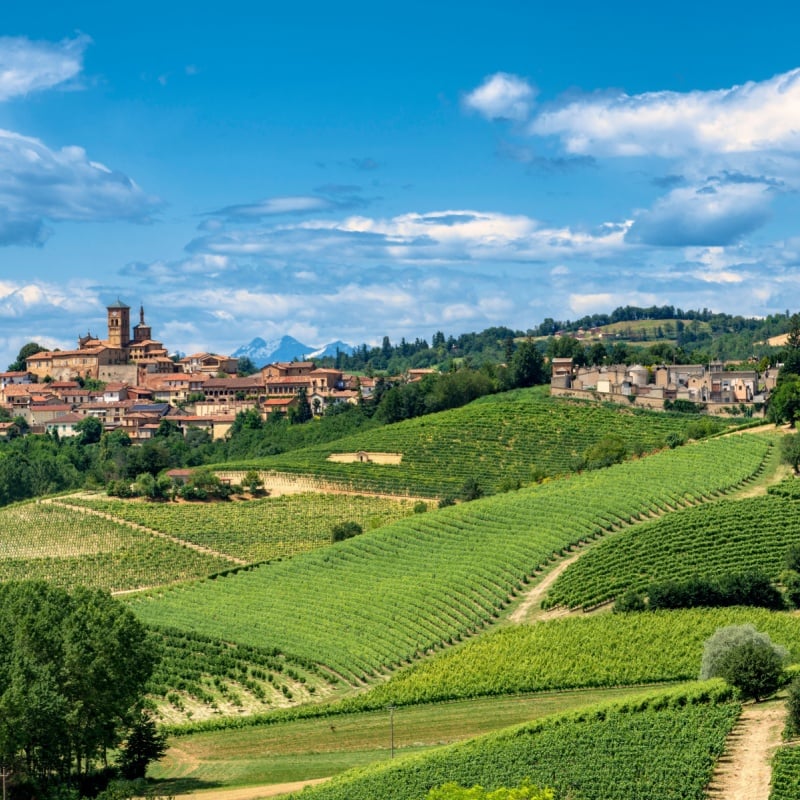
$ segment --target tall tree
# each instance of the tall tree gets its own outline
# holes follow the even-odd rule
[[[122,739],[130,722],[130,713],[141,702],[144,686],[153,669],[156,655],[143,627],[126,607],[101,590],[77,589],[71,593],[42,582],[8,582],[0,586],[0,763],[22,763],[23,776],[44,788],[75,773],[84,774]]]

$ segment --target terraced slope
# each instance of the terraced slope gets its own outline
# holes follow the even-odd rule
[[[323,663],[354,682],[416,658],[428,651],[476,631],[493,621],[539,567],[555,553],[639,515],[698,502],[740,485],[759,471],[772,442],[764,437],[739,436],[713,439],[624,464],[533,488],[411,517],[355,539],[284,562],[130,599],[131,607],[144,621],[263,647],[277,647],[281,652]]]
[[[540,476],[568,473],[586,450],[610,433],[623,438],[630,453],[650,451],[662,447],[668,433],[682,433],[690,423],[705,418],[597,405],[571,403],[548,397],[542,387],[483,398],[464,407],[376,429],[329,443],[251,462],[224,464],[225,470],[255,468],[296,473],[311,473],[324,480],[337,481],[356,490],[425,496],[458,495],[467,478],[477,478],[486,494],[493,492],[509,481],[520,481],[524,486]],[[401,464],[357,463],[337,463],[327,460],[330,454],[362,451],[402,454]],[[720,428],[731,422],[717,421]]]
[[[726,739],[742,708],[730,699],[730,691],[715,682],[694,690],[674,691],[615,706],[603,706],[519,726],[427,753],[344,773],[327,783],[302,791],[302,800],[405,800],[425,797],[429,789],[452,781],[468,787],[478,784],[488,789],[517,785],[528,777],[535,785],[555,788],[557,797],[587,800],[631,800],[635,798],[657,798],[661,800],[703,800],[715,761],[723,751]]]
[[[234,562],[224,556],[186,548],[167,539],[157,537],[120,522],[86,514],[79,510],[48,503],[26,502],[0,508],[0,581],[19,579],[43,579],[68,588],[80,584],[117,591],[145,587],[205,576],[231,567]]]
[[[599,544],[583,555],[558,578],[548,594],[547,604],[588,607],[612,599],[628,590],[643,591],[652,583],[668,580],[684,580],[693,576],[713,577],[728,573],[757,568],[776,580],[784,567],[785,554],[791,544],[800,544],[800,503],[775,496],[723,501],[674,513],[654,522],[635,526]]]

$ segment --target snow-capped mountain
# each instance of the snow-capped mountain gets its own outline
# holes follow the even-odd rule
[[[298,359],[320,358],[328,355],[335,356],[337,347],[341,352],[352,353],[353,348],[345,343],[338,341],[320,347],[304,344],[293,337],[285,335],[279,339],[267,340],[257,336],[248,344],[240,347],[231,354],[235,357],[246,356],[259,368],[267,364],[275,362],[286,362]]]

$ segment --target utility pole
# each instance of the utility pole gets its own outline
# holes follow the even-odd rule
[[[390,746],[391,758],[394,759],[394,724],[393,719],[394,715],[395,705],[389,705],[386,709],[390,711]]]
[[[2,780],[2,800],[6,800],[6,785],[7,779],[12,775],[12,770],[4,764],[0,769],[0,777]]]

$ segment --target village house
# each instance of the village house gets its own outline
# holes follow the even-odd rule
[[[185,372],[194,373],[200,372],[211,376],[215,376],[221,374],[236,375],[238,367],[238,360],[237,358],[208,353],[198,353],[181,358],[177,363],[179,368]]]

